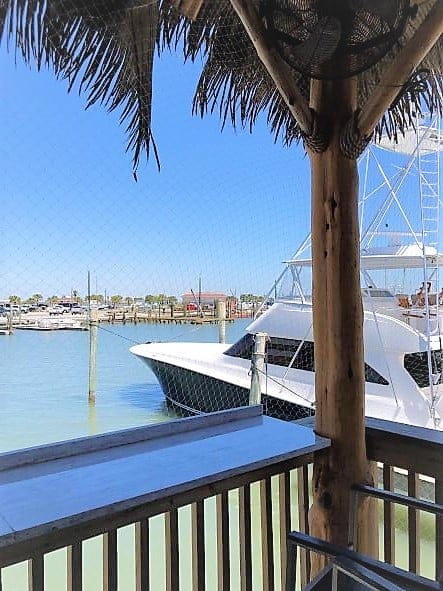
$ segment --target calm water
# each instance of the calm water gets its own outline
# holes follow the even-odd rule
[[[183,325],[120,324],[106,325],[98,330],[96,399],[95,406],[88,405],[88,379],[89,333],[81,331],[17,331],[11,336],[0,336],[1,383],[0,394],[1,413],[0,424],[0,452],[59,440],[89,435],[161,421],[170,417],[161,389],[149,368],[129,352],[129,347],[136,343],[173,340],[218,342],[218,325],[210,325],[199,327]],[[248,320],[240,320],[226,326],[226,340],[231,343],[243,333]]]

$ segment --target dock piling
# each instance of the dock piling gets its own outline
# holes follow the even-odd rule
[[[250,405],[261,404],[262,380],[262,376],[264,372],[265,350],[267,335],[268,334],[260,332],[255,334],[254,343],[254,350],[251,365],[251,384],[249,402]]]

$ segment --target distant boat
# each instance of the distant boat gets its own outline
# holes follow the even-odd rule
[[[64,320],[57,320],[44,318],[32,323],[23,324],[15,326],[17,329],[22,330],[47,331],[64,330],[78,330],[85,331],[89,329],[86,322],[79,320],[72,320],[68,319]]]

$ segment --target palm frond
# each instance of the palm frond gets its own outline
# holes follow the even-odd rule
[[[158,41],[159,15],[157,0],[43,0],[0,0],[0,35],[28,64],[35,63],[39,69],[44,65],[51,66],[58,77],[68,80],[70,90],[76,87],[87,96],[87,108],[97,102],[102,103],[110,110],[121,108],[121,121],[127,121],[128,148],[133,154],[133,166],[136,171],[142,149],[148,155],[152,147],[159,167],[159,160],[151,129],[152,89],[152,76],[154,55]]]
[[[301,138],[300,130],[255,51],[229,0],[204,0],[196,19],[192,22],[177,13],[174,0],[0,0],[0,35],[28,64],[51,66],[58,77],[68,81],[70,91],[75,88],[87,96],[86,107],[100,102],[111,111],[120,109],[120,122],[125,124],[128,137],[127,149],[133,153],[134,175],[142,153],[153,151],[158,165],[159,159],[152,132],[152,77],[155,52],[167,49],[182,51],[185,61],[201,59],[203,64],[193,101],[193,112],[201,116],[209,112],[219,114],[223,128],[226,124],[253,129],[260,115],[265,114],[272,133],[288,145]],[[414,124],[414,114],[422,110],[443,112],[443,41],[440,41],[428,55],[410,81],[403,86],[376,129],[376,136],[386,133],[394,138]],[[402,40],[375,66],[359,75],[359,105],[361,106],[381,79],[384,70],[426,15],[433,3],[421,3],[416,17],[408,26]],[[294,80],[305,97],[309,101],[309,77],[293,70]],[[268,0],[252,0],[258,11]]]

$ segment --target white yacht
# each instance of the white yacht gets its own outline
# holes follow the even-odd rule
[[[418,134],[407,133],[402,144],[381,146],[407,159],[405,163],[395,164],[395,175],[390,179],[383,169],[382,157],[368,149],[360,211],[373,216],[369,224],[362,224],[361,250],[362,294],[364,309],[365,387],[367,416],[434,428],[443,427],[442,365],[443,321],[439,299],[439,268],[443,263],[443,255],[439,254],[439,156],[443,146],[439,119],[417,126]],[[314,378],[314,352],[311,299],[303,293],[311,281],[309,275],[311,265],[308,238],[284,270],[291,280],[285,297],[281,297],[249,325],[243,338],[233,345],[206,343],[149,343],[132,347],[131,351],[149,365],[159,380],[168,402],[185,412],[202,413],[248,404],[251,381],[250,374],[254,335],[259,332],[268,334],[264,375],[262,381],[262,403],[267,414],[286,419],[300,418],[315,413]],[[373,190],[366,187],[370,158],[374,159],[382,180]],[[418,181],[414,187],[411,176],[416,168]],[[424,289],[421,294],[412,293],[421,283]],[[402,200],[400,192],[403,185],[407,199]],[[387,191],[378,202],[377,191]],[[302,281],[302,274],[308,270],[308,281]],[[396,278],[389,283],[388,276]],[[431,293],[431,285],[437,293]]]
[[[245,335],[233,345],[209,343],[149,343],[132,347],[130,351],[145,361],[158,378],[168,402],[183,411],[197,413],[214,411],[248,404],[251,379],[250,374],[254,335],[259,332],[267,334],[265,375],[262,380],[262,402],[266,413],[280,418],[295,419],[310,415],[315,411],[314,376],[314,348],[312,326],[312,304],[309,298],[294,296],[281,298],[247,327]],[[442,320],[439,304],[431,294],[424,304],[417,302],[413,305],[410,298],[394,296],[389,290],[369,287],[362,290],[364,309],[364,329],[366,413],[370,416],[433,428],[439,424],[442,407],[442,339],[439,328]],[[422,267],[423,257],[418,246],[412,245],[382,253],[378,250],[364,254],[361,259],[362,271]],[[299,278],[301,268],[309,266],[310,260],[296,260],[287,264],[294,277]],[[438,253],[429,251],[426,256],[429,265],[434,264]]]

